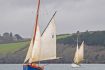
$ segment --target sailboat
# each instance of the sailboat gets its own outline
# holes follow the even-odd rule
[[[79,48],[78,43],[77,41],[77,46],[74,58],[74,61],[73,59],[74,63],[70,65],[73,67],[80,67],[80,63],[84,60],[84,40],[80,46]]]
[[[41,66],[39,65],[40,61],[46,60],[57,59],[56,54],[56,29],[54,17],[55,17],[56,12],[55,12],[50,21],[45,29],[41,35],[40,30],[38,22],[39,11],[40,5],[40,0],[38,0],[38,6],[36,16],[36,22],[34,27],[34,31],[30,44],[26,57],[24,61],[23,68],[23,70],[43,70],[44,68],[44,66]]]

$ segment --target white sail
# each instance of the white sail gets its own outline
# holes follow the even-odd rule
[[[24,61],[25,63],[28,59],[29,61],[29,63],[35,62],[39,60],[39,56],[40,48],[40,34],[39,25],[36,26],[37,28],[35,33],[37,34],[32,35],[36,37],[35,38],[33,37],[30,44],[26,57]]]
[[[84,52],[84,41],[83,41],[79,49],[77,44],[77,47],[74,59],[74,63],[79,64],[82,60],[83,62]]]
[[[32,53],[33,45],[33,38],[30,43],[30,45],[28,49],[28,51],[26,57],[24,61],[24,63],[30,59]]]
[[[44,60],[55,59],[56,59],[56,29],[55,25],[54,16],[53,16],[50,22],[44,32],[41,37],[41,48],[40,57],[40,61]]]
[[[40,49],[40,34],[39,25],[37,25],[36,33],[34,43],[33,45],[31,57],[30,56],[29,63],[30,63],[34,62],[39,61],[39,57]]]
[[[74,63],[78,63],[78,43],[77,46],[74,58]]]
[[[83,61],[84,57],[84,40],[80,46],[78,53],[79,53],[79,61]]]

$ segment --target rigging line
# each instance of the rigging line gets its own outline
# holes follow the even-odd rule
[[[77,47],[79,43],[78,44],[79,40],[79,32],[77,32]]]
[[[51,13],[53,11],[53,12],[56,11],[57,6],[58,7],[59,4],[56,4],[55,2],[54,7],[53,4],[51,3],[51,5],[49,5],[48,3],[47,4],[45,3],[46,1],[44,0],[40,1],[43,2],[43,7],[41,9],[43,8],[44,11],[42,12],[46,16],[44,19],[46,20],[46,17],[50,17],[49,13]],[[50,9],[49,6],[51,6]],[[52,6],[53,6],[53,7]],[[52,7],[52,8],[51,7]],[[47,16],[46,15],[47,15]],[[47,18],[48,19],[48,18]]]
[[[49,9],[47,9],[48,7],[46,3],[46,0],[42,0],[43,4],[43,9],[45,10],[44,14],[47,15],[48,15],[49,11]]]
[[[56,10],[49,22],[44,30],[41,35],[42,36],[49,25],[54,16],[55,16],[57,12]]]
[[[80,43],[78,43],[79,41],[79,32],[77,32],[77,51],[76,51],[78,55],[77,54],[77,58],[79,58],[79,52],[78,54],[79,48],[80,48],[78,44]],[[78,63],[77,62],[77,64],[78,64]]]

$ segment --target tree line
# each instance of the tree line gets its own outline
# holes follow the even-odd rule
[[[77,38],[78,36],[78,41],[79,45],[83,40],[85,43],[85,44],[90,45],[98,45],[105,46],[105,31],[91,31],[81,32],[77,31],[77,33],[74,33],[69,36],[65,38],[63,38],[57,39],[57,43],[70,44],[72,45],[77,43]]]

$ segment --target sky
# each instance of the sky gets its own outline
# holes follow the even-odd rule
[[[41,32],[43,32],[44,29],[55,11],[57,11],[57,13],[55,17],[56,22],[57,34],[72,33],[74,33],[79,30],[79,31],[83,32],[88,30],[88,31],[105,30],[105,0],[41,0],[40,12],[39,19],[39,23]],[[37,4],[37,0],[0,0],[0,34],[3,34],[5,32],[12,32],[14,34],[19,34],[24,37],[31,37],[33,33],[33,29],[35,21],[36,10]]]

